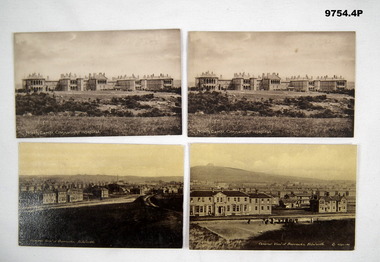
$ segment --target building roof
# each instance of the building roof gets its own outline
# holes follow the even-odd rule
[[[252,198],[271,198],[273,197],[269,195],[264,193],[252,193],[254,194],[249,194],[249,197]]]
[[[217,193],[218,192],[212,191],[194,191],[190,193],[190,197],[211,197]]]
[[[206,77],[211,77],[218,78],[217,75],[212,72],[206,71],[208,72],[202,72],[200,76],[197,76],[197,78]]]
[[[344,198],[345,199],[347,199],[343,196],[336,195],[330,198],[333,198],[331,199],[336,201],[340,201]]]
[[[96,74],[95,72],[93,75],[88,78],[92,79],[105,80],[107,80],[107,76],[106,78],[105,73],[101,74],[103,73]]]
[[[273,74],[268,74],[263,76],[263,79],[280,80],[282,79],[277,75],[279,74],[271,73]]]
[[[244,197],[248,197],[248,195],[242,192],[238,191],[230,190],[232,191],[221,191],[221,193],[225,194],[227,196],[233,197],[237,196],[236,197],[240,196]]]
[[[36,74],[38,73],[32,73],[34,74],[29,74],[27,78],[25,79],[45,79],[40,73]]]
[[[335,195],[333,196],[321,196],[316,199],[314,198],[312,198],[312,200],[316,200],[320,201],[318,200],[333,201],[341,201],[343,199],[348,199],[344,196]]]
[[[309,197],[310,199],[311,195],[312,194],[304,193],[299,193],[301,194],[297,194],[294,196],[301,197]]]
[[[195,191],[191,192],[190,196],[193,197],[211,197],[217,194],[217,193],[221,193],[229,197],[248,197],[248,195],[242,192],[233,190],[223,191],[213,191],[210,190],[206,191]]]

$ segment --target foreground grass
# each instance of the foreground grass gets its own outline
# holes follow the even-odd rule
[[[315,249],[328,250],[353,250],[355,243],[355,219],[348,219],[346,220],[341,220],[321,221],[310,224],[291,224],[286,226],[279,230],[266,232],[258,237],[254,237],[248,240],[242,249],[270,249],[293,250],[311,250]]]
[[[190,249],[213,249],[236,250],[353,250],[355,243],[355,219],[346,219],[344,220],[318,221],[312,224],[290,224],[285,226],[278,230],[268,231],[258,236],[254,236],[246,240],[241,239],[231,240],[227,240],[206,228],[194,223],[190,223]]]
[[[241,249],[243,242],[242,240],[234,240],[228,241],[217,234],[205,228],[194,223],[190,223],[189,247],[190,249],[211,250],[218,250],[237,249]]]
[[[166,116],[162,117],[90,117],[68,116],[16,116],[16,129],[18,138],[43,137],[65,137],[88,136],[137,136],[160,135],[181,135],[181,117],[170,117]]]
[[[201,115],[189,114],[189,123],[188,130],[189,136],[198,137],[353,137],[353,120],[348,118],[302,118],[280,117],[269,117],[213,114],[214,115]]]
[[[51,209],[42,211],[28,212],[21,212],[19,216],[19,245],[36,246],[109,247],[146,248],[182,248],[182,213],[160,208],[147,207],[138,199],[134,203],[124,204],[114,204],[89,207],[85,207],[61,209]]]

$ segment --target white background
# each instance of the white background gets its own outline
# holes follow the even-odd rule
[[[379,177],[380,147],[378,135],[380,131],[379,100],[380,88],[378,83],[380,35],[379,2],[375,1],[255,1],[232,0],[212,1],[183,1],[179,0],[157,1],[151,0],[129,1],[89,1],[67,0],[63,1],[41,0],[20,1],[8,0],[0,0],[0,159],[0,199],[1,203],[0,222],[0,261],[189,261],[321,261],[380,261],[379,198]],[[13,32],[69,31],[147,29],[164,29],[167,28],[181,28],[182,44],[182,86],[186,87],[186,56],[188,31],[356,31],[356,101],[355,138],[238,138],[234,139],[212,138],[187,138],[186,114],[183,120],[184,135],[169,137],[116,137],[25,139],[15,139],[15,126],[13,64]],[[188,224],[187,197],[184,204],[185,237],[183,249],[176,250],[67,248],[18,247],[17,224],[18,170],[18,142],[51,142],[128,143],[181,144],[185,146],[185,196],[189,191],[188,143],[195,142],[256,143],[293,143],[358,144],[357,207],[356,244],[355,251],[316,252],[310,251],[299,252],[269,251],[192,251],[188,249]],[[325,9],[360,9],[365,12],[359,17],[325,17]],[[183,104],[185,113],[187,95],[183,87]]]

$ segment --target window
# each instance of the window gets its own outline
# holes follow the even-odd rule
[[[202,201],[201,200],[200,196],[198,199],[198,202]]]
[[[193,198],[190,198],[190,202],[192,203],[193,202]]]
[[[239,212],[240,210],[240,206],[238,204],[236,207],[236,211]]]
[[[195,212],[199,213],[199,206],[195,206]]]
[[[202,202],[204,202],[204,198],[202,196]]]
[[[199,209],[200,212],[203,212],[203,206],[200,206]]]
[[[227,201],[230,201],[230,198],[228,196]]]
[[[210,196],[209,200],[211,203],[212,200]]]
[[[264,210],[264,206],[261,206],[261,210]]]
[[[236,205],[233,204],[232,207],[232,211],[236,211]]]
[[[270,206],[267,206],[267,210],[270,210]]]
[[[244,198],[244,201],[247,201],[247,198]]]
[[[258,208],[259,207],[255,206],[255,210],[258,210]]]
[[[239,198],[238,196],[237,201],[240,202],[240,197]]]
[[[230,209],[230,206],[228,204],[227,206],[227,210],[229,213]]]

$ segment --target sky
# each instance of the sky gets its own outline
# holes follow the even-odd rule
[[[104,72],[108,78],[120,75],[151,75],[168,74],[175,79],[180,79],[181,69],[181,53],[180,30],[147,30],[125,31],[52,32],[40,33],[16,33],[14,37],[15,83],[21,83],[21,79],[32,73],[39,73],[57,81],[62,73],[74,73],[83,77],[89,74]]]
[[[173,145],[137,145],[115,144],[46,143],[19,143],[19,175],[75,175],[80,174],[97,175],[142,176],[146,177],[169,176],[183,176],[183,166],[184,150],[183,146]]]
[[[256,76],[268,73],[279,73],[280,77],[303,76],[307,75],[315,77],[329,75],[343,76],[349,81],[354,81],[355,77],[355,32],[189,32],[188,81],[193,83],[195,77],[203,72],[212,71],[218,76],[223,75],[223,78],[231,79],[234,73],[245,72]]]
[[[357,149],[355,145],[311,145],[305,144],[301,145],[293,144],[192,144],[190,150],[190,166],[199,166],[210,165],[237,168],[246,170],[271,174],[295,176],[310,178],[333,180],[356,180],[356,155]]]

